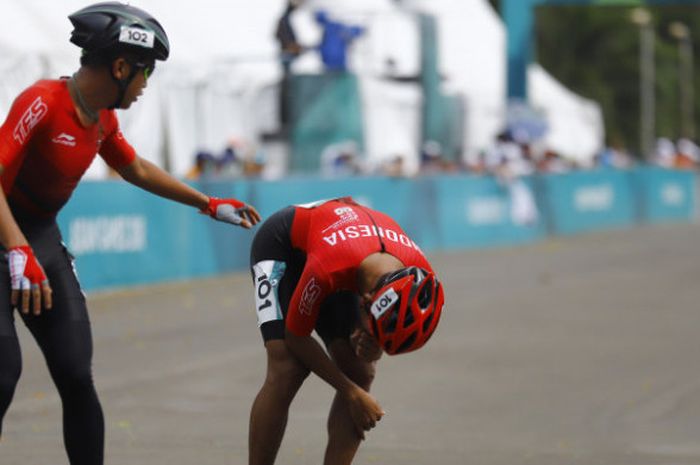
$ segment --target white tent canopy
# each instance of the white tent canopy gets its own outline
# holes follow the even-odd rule
[[[544,138],[544,145],[565,157],[586,166],[591,164],[593,155],[601,151],[604,141],[604,132],[602,111],[600,105],[592,100],[586,99],[572,92],[557,81],[539,65],[533,63],[528,70],[528,90],[532,106],[542,111],[548,123],[549,129]]]

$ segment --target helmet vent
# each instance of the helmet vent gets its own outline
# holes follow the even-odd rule
[[[390,316],[384,320],[383,326],[384,332],[391,333],[393,333],[396,329],[398,316],[396,312],[392,312]],[[399,304],[397,304],[395,308],[400,308]]]
[[[409,348],[412,346],[415,341],[416,337],[416,332],[414,332],[407,340],[403,342],[396,352],[396,353],[400,353],[404,352]]]
[[[426,332],[428,329],[431,323],[434,316],[434,313],[431,313],[425,320],[423,324],[423,329],[422,327],[423,332]]]
[[[422,310],[428,308],[431,303],[432,299],[432,287],[428,281],[419,292],[418,299],[417,297],[417,302],[419,306]]]
[[[410,311],[407,311],[405,317],[403,326],[405,327],[409,326],[414,323],[415,320],[413,312],[408,309]]]

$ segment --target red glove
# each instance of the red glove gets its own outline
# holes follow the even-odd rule
[[[29,290],[33,287],[47,284],[48,280],[42,267],[38,262],[30,246],[19,246],[8,249],[7,256],[11,279],[11,287],[13,291]]]
[[[236,199],[221,199],[214,197],[210,197],[208,205],[199,212],[206,214],[219,221],[230,223],[236,225],[241,225],[249,227],[257,222],[255,219],[257,212],[248,205]]]

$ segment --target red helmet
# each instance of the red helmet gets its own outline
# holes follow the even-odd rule
[[[382,278],[379,290],[375,292],[369,309],[370,331],[387,354],[391,355],[413,351],[424,345],[433,333],[438,323],[444,303],[444,290],[434,274],[418,267],[406,267],[390,273]]]

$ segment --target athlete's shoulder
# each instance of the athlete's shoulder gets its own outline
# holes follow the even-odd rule
[[[42,79],[35,82],[30,88],[35,88],[42,91],[46,93],[54,93],[65,92],[67,88],[67,80],[64,78],[60,79]]]
[[[25,96],[31,96],[42,97],[42,99],[46,99],[47,103],[57,100],[61,95],[66,93],[67,91],[65,80],[61,79],[53,80],[47,79],[43,79],[37,81],[25,89],[20,95]]]
[[[49,119],[48,115],[53,114],[52,110],[56,105],[63,84],[59,81],[45,80],[40,80],[23,90],[14,100],[5,122],[2,126],[2,133],[23,145],[34,130]]]
[[[37,81],[22,91],[14,101],[14,105],[22,108],[29,107],[32,112],[42,114],[46,113],[59,101],[62,94],[66,92],[65,81],[59,80],[51,80],[45,79]]]

